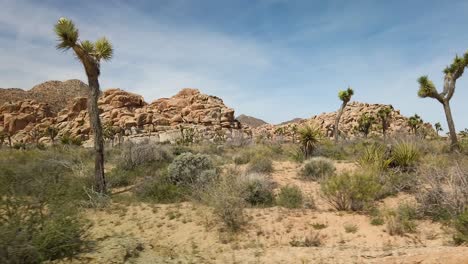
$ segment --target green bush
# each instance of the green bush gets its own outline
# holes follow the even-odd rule
[[[152,165],[161,165],[166,164],[171,162],[173,158],[170,150],[170,146],[166,145],[160,145],[148,142],[136,143],[131,142],[127,142],[121,146],[121,152],[120,157],[118,161],[118,167],[119,167],[125,170],[130,170],[134,169],[138,167]]]
[[[315,181],[324,179],[330,176],[334,173],[336,169],[332,161],[326,158],[320,157],[318,157],[314,158],[308,159],[304,166],[299,173],[300,176],[304,179],[309,180],[313,180]]]
[[[347,173],[332,176],[321,183],[321,188],[325,198],[336,210],[351,210],[356,211],[364,209],[368,205],[375,200],[381,188],[381,186],[375,176],[367,172],[362,172],[353,174]]]
[[[244,210],[246,206],[246,201],[245,188],[244,184],[240,179],[238,172],[228,171],[220,180],[212,183],[202,195],[202,201],[214,208],[214,213],[222,222],[227,230],[231,232],[237,232],[245,225],[247,221]]]
[[[406,170],[414,169],[417,162],[420,156],[420,152],[417,146],[414,142],[408,141],[399,141],[392,147],[391,162],[390,166],[400,168]]]
[[[271,206],[274,202],[273,184],[266,176],[259,174],[252,173],[245,176],[243,180],[245,185],[246,192],[245,196],[246,202],[253,206]]]
[[[212,180],[216,173],[213,172],[214,167],[211,160],[210,160],[209,156],[201,154],[183,153],[175,158],[172,163],[168,167],[168,176],[170,181],[175,184],[179,185],[192,186],[196,185],[205,184]],[[210,170],[212,172],[206,172]]]
[[[281,188],[277,198],[277,204],[280,206],[287,208],[299,208],[302,206],[304,198],[302,192],[299,187],[295,186],[285,186]]]
[[[363,152],[358,159],[358,162],[360,166],[366,169],[370,169],[378,171],[383,171],[387,169],[391,163],[392,159],[388,157],[386,147],[380,144],[376,143],[372,143],[364,148]]]
[[[189,191],[182,186],[173,184],[166,176],[160,175],[159,176],[149,177],[144,179],[134,190],[135,195],[141,200],[146,201],[158,203],[171,203],[180,202],[184,200]]]
[[[241,152],[235,155],[234,154],[233,160],[236,165],[241,165],[249,163],[252,157],[252,153],[249,151],[241,151]]]
[[[402,236],[407,233],[415,233],[417,229],[417,223],[414,221],[419,218],[417,211],[415,207],[407,204],[404,204],[399,206],[397,210],[388,212],[387,217],[387,232],[391,235],[398,235]]]
[[[268,174],[272,172],[273,172],[273,163],[271,159],[265,156],[255,155],[251,160],[249,164],[247,169],[249,172],[264,173]]]
[[[11,151],[0,152],[0,211],[2,215],[0,219],[0,263],[34,263],[74,256],[83,248],[84,244],[82,237],[84,231],[84,224],[77,208],[84,197],[83,188],[87,185],[87,181],[79,177],[75,170],[76,166],[88,162],[80,158],[80,151],[66,152],[57,148],[54,152],[33,150],[19,152]]]
[[[467,210],[461,214],[455,219],[455,223],[454,225],[456,232],[453,238],[456,245],[468,244],[468,210]]]

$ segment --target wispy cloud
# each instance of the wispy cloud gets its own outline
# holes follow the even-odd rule
[[[416,95],[418,75],[429,74],[439,86],[442,80],[441,69],[450,62],[456,52],[464,52],[468,47],[468,35],[461,33],[468,20],[464,15],[468,10],[468,3],[461,1],[453,1],[450,8],[438,2],[419,1],[383,3],[372,1],[329,1],[325,2],[268,0],[224,2],[212,1],[195,2],[185,0],[161,1],[138,1],[130,2],[115,0],[100,2],[86,0],[72,3],[54,0],[43,1],[0,0],[0,56],[5,63],[0,64],[0,87],[31,87],[35,84],[51,79],[85,78],[82,67],[69,53],[63,54],[55,49],[55,38],[51,27],[60,16],[72,17],[80,29],[83,39],[95,39],[105,34],[115,45],[115,58],[104,66],[101,80],[103,87],[119,87],[142,94],[148,100],[171,95],[184,87],[196,87],[207,93],[218,95],[239,113],[254,115],[271,122],[279,122],[299,116],[306,117],[326,111],[333,111],[339,105],[335,93],[349,84],[356,89],[356,101],[391,103],[406,114],[419,113],[429,121],[443,121],[444,117],[439,105],[435,101],[418,99]],[[461,79],[453,104],[455,119],[461,128],[468,125],[463,116],[468,81]]]

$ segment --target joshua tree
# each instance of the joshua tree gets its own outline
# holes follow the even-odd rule
[[[416,135],[418,131],[418,130],[423,123],[424,122],[419,115],[415,114],[415,115],[410,117],[408,121],[408,124],[411,128],[412,132]]]
[[[466,52],[463,57],[456,56],[452,64],[444,69],[444,73],[445,75],[444,80],[443,91],[439,93],[436,88],[433,82],[429,80],[428,76],[421,76],[418,80],[420,87],[419,86],[418,96],[422,98],[429,97],[435,99],[440,102],[443,106],[447,121],[451,142],[451,149],[459,149],[458,141],[454,123],[452,116],[450,105],[450,101],[455,91],[456,81],[461,77],[463,73],[465,68],[468,64],[468,52]]]
[[[297,124],[292,124],[290,128],[292,136],[292,142],[295,142],[295,138],[298,131],[298,127]]]
[[[339,123],[342,115],[346,106],[351,99],[354,93],[353,89],[350,87],[348,87],[347,90],[345,90],[339,91],[338,96],[339,98],[342,102],[341,106],[337,114],[335,122],[334,131],[334,139],[336,143],[338,142],[339,132]]]
[[[358,123],[357,130],[362,133],[364,134],[365,138],[367,138],[369,133],[370,133],[372,126],[375,122],[375,117],[369,114],[370,113],[365,113],[361,115],[362,116],[358,119]]]
[[[310,157],[317,146],[320,140],[321,135],[319,130],[315,128],[310,125],[306,125],[298,129],[299,138],[300,144],[301,142],[301,147],[305,157],[306,158]]]
[[[111,145],[113,148],[114,144],[114,141],[116,132],[112,125],[110,123],[106,123],[103,128],[103,135],[104,139],[111,141]]]
[[[439,132],[443,131],[442,127],[440,123],[441,122],[437,122],[436,124],[435,122],[435,126],[434,124],[437,134],[438,136],[439,134]]]
[[[0,131],[0,148],[2,147],[4,142],[7,137],[6,133],[4,131]]]
[[[113,49],[111,43],[104,37],[99,39],[94,43],[88,40],[79,41],[79,32],[72,21],[66,18],[60,18],[55,27],[55,32],[58,37],[58,42],[57,49],[66,51],[72,49],[83,65],[88,79],[89,91],[88,110],[90,118],[92,130],[94,135],[95,161],[95,180],[96,190],[101,193],[106,193],[106,182],[104,174],[104,146],[102,129],[97,100],[100,94],[100,87],[99,83],[100,67],[101,60],[107,61],[111,59],[113,54]]]
[[[386,138],[386,133],[390,123],[390,119],[393,108],[394,107],[384,106],[378,110],[377,115],[381,122],[383,137]]]

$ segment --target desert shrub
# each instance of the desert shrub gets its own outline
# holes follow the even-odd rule
[[[202,185],[207,183],[212,180],[215,175],[214,168],[213,164],[209,157],[209,156],[201,154],[183,153],[175,158],[172,163],[168,167],[168,176],[170,181],[175,184],[189,186]]]
[[[371,225],[380,226],[378,225],[383,225],[385,223],[383,218],[381,217],[372,217],[370,223]]]
[[[22,152],[14,152],[10,151],[0,153],[0,210],[3,214],[0,218],[0,263],[33,263],[73,256],[83,248],[84,242],[82,238],[84,231],[84,224],[78,210],[75,209],[85,197],[82,189],[87,183],[84,179],[76,178],[73,170],[75,163],[80,162],[78,156],[70,156],[66,153],[57,153],[45,151],[30,150]]]
[[[244,176],[242,180],[243,180],[245,187],[245,199],[247,203],[253,206],[271,206],[274,202],[273,183],[267,176],[260,174],[255,173],[251,173]]]
[[[121,146],[121,151],[120,158],[118,161],[118,166],[125,170],[131,170],[141,166],[155,163],[158,164],[168,163],[172,161],[172,155],[170,151],[169,146],[165,145],[159,145],[152,143],[148,142],[136,143],[131,142],[127,142]]]
[[[249,164],[247,169],[249,172],[264,173],[268,174],[272,172],[273,172],[273,163],[271,159],[269,157],[265,156],[255,155],[251,160]]]
[[[387,214],[387,232],[391,235],[399,235],[401,236],[407,233],[412,233],[416,232],[417,228],[417,224],[415,221],[418,217],[417,209],[413,205],[404,204],[400,205],[396,211],[389,211]]]
[[[237,172],[229,171],[225,175],[221,177],[219,181],[213,182],[209,188],[202,194],[202,201],[214,208],[214,213],[222,222],[227,230],[231,232],[237,232],[246,224],[247,220],[244,210],[246,206],[246,201],[245,188]]]
[[[390,170],[385,172],[380,173],[380,183],[382,184],[382,188],[379,195],[379,198],[383,198],[387,196],[394,195],[398,193],[403,191],[410,192],[416,190],[416,186],[418,186],[418,176],[415,174],[398,170]]]
[[[233,160],[236,165],[241,165],[249,163],[252,157],[252,152],[247,150],[248,151],[244,150],[245,151],[239,151],[241,152],[235,155],[234,154]]]
[[[345,173],[332,176],[322,182],[321,187],[325,199],[337,210],[351,210],[356,211],[364,209],[368,205],[375,200],[381,188],[377,178],[368,172],[363,172],[351,174],[346,172]]]
[[[173,184],[165,175],[156,175],[158,176],[149,177],[145,178],[142,182],[138,184],[134,190],[136,197],[143,201],[153,202],[158,203],[171,203],[180,202],[184,200],[189,193],[183,186]]]
[[[390,166],[400,168],[404,170],[409,170],[414,169],[416,164],[420,157],[420,152],[416,143],[408,140],[399,141],[392,146],[391,157],[391,161]]]
[[[288,150],[288,155],[291,160],[295,162],[301,163],[306,159],[304,153],[300,147],[294,146]]]
[[[426,215],[431,217],[435,220],[447,220],[463,213],[468,208],[468,169],[463,164],[458,164],[448,169],[439,168],[436,166],[430,166],[426,168],[420,168],[419,172],[420,176],[420,182],[418,190],[416,194],[416,200],[420,203],[421,211]]]
[[[356,233],[358,230],[359,229],[357,225],[352,223],[348,223],[343,226],[344,228],[346,233]]]
[[[335,144],[335,143],[329,140],[322,140],[321,144],[317,146],[316,151],[315,149],[314,155],[319,156],[321,156],[335,160],[345,160],[348,156],[348,154],[346,150],[343,142],[338,143],[340,144]]]
[[[302,206],[304,198],[302,192],[300,188],[296,186],[285,186],[281,188],[277,198],[277,204],[280,206],[287,208],[299,208]]]
[[[293,240],[289,242],[292,247],[319,247],[323,245],[323,236],[319,234],[321,233],[316,232],[318,233],[312,233],[308,235],[301,240],[296,239],[298,238],[293,238]]]
[[[372,143],[363,148],[363,152],[358,159],[358,162],[361,167],[378,171],[383,171],[388,168],[392,161],[388,156],[386,149],[386,147],[380,144],[376,143]]]
[[[468,210],[467,210],[462,213],[456,217],[454,225],[455,231],[455,233],[453,237],[455,244],[460,245],[464,244],[468,244]]]
[[[68,133],[61,136],[60,141],[63,145],[67,145],[80,146],[82,145],[82,141],[81,138],[77,137],[73,137],[69,134]]]
[[[305,179],[318,181],[316,180],[321,180],[330,176],[336,171],[335,167],[332,161],[326,158],[320,157],[316,157],[308,160],[300,171],[299,173],[302,178]]]

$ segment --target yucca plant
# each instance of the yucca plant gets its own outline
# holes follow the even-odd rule
[[[439,93],[436,88],[433,82],[429,80],[428,76],[422,76],[417,80],[420,86],[418,92],[418,97],[425,98],[429,97],[435,99],[440,102],[443,106],[447,121],[451,143],[451,149],[454,150],[460,148],[458,141],[454,123],[452,116],[450,105],[450,101],[454,94],[455,90],[456,82],[463,74],[465,69],[468,65],[468,50],[463,57],[456,56],[452,64],[444,69],[445,78],[444,79],[443,91]]]
[[[301,145],[301,147],[303,152],[306,159],[311,156],[313,152],[316,148],[319,143],[321,138],[321,134],[319,130],[316,128],[310,125],[306,125],[298,129],[299,140]]]
[[[342,103],[339,110],[338,111],[335,121],[334,132],[334,138],[336,144],[338,142],[339,134],[339,123],[342,115],[346,106],[351,99],[351,98],[354,94],[353,88],[349,87],[345,90],[339,91],[338,96]]]
[[[400,168],[404,170],[408,170],[414,168],[414,167],[420,156],[420,152],[417,145],[413,142],[405,140],[406,141],[400,141],[395,144],[392,149],[392,153],[391,158],[392,162],[391,163],[392,166]]]
[[[365,147],[363,152],[358,159],[358,163],[361,167],[370,169],[378,171],[382,171],[388,168],[392,161],[391,157],[388,157],[387,152],[385,146],[380,144],[374,143]]]
[[[95,42],[87,40],[80,41],[79,36],[79,32],[72,20],[61,17],[55,25],[54,30],[58,38],[57,49],[65,51],[72,49],[79,60],[83,64],[88,80],[89,89],[88,108],[91,123],[91,127],[94,135],[95,161],[95,180],[96,190],[101,193],[106,193],[106,182],[104,174],[104,144],[102,127],[99,115],[98,102],[98,98],[100,95],[100,89],[99,78],[101,71],[100,64],[102,60],[107,61],[111,59],[113,55],[113,48],[110,42],[104,36]]]

